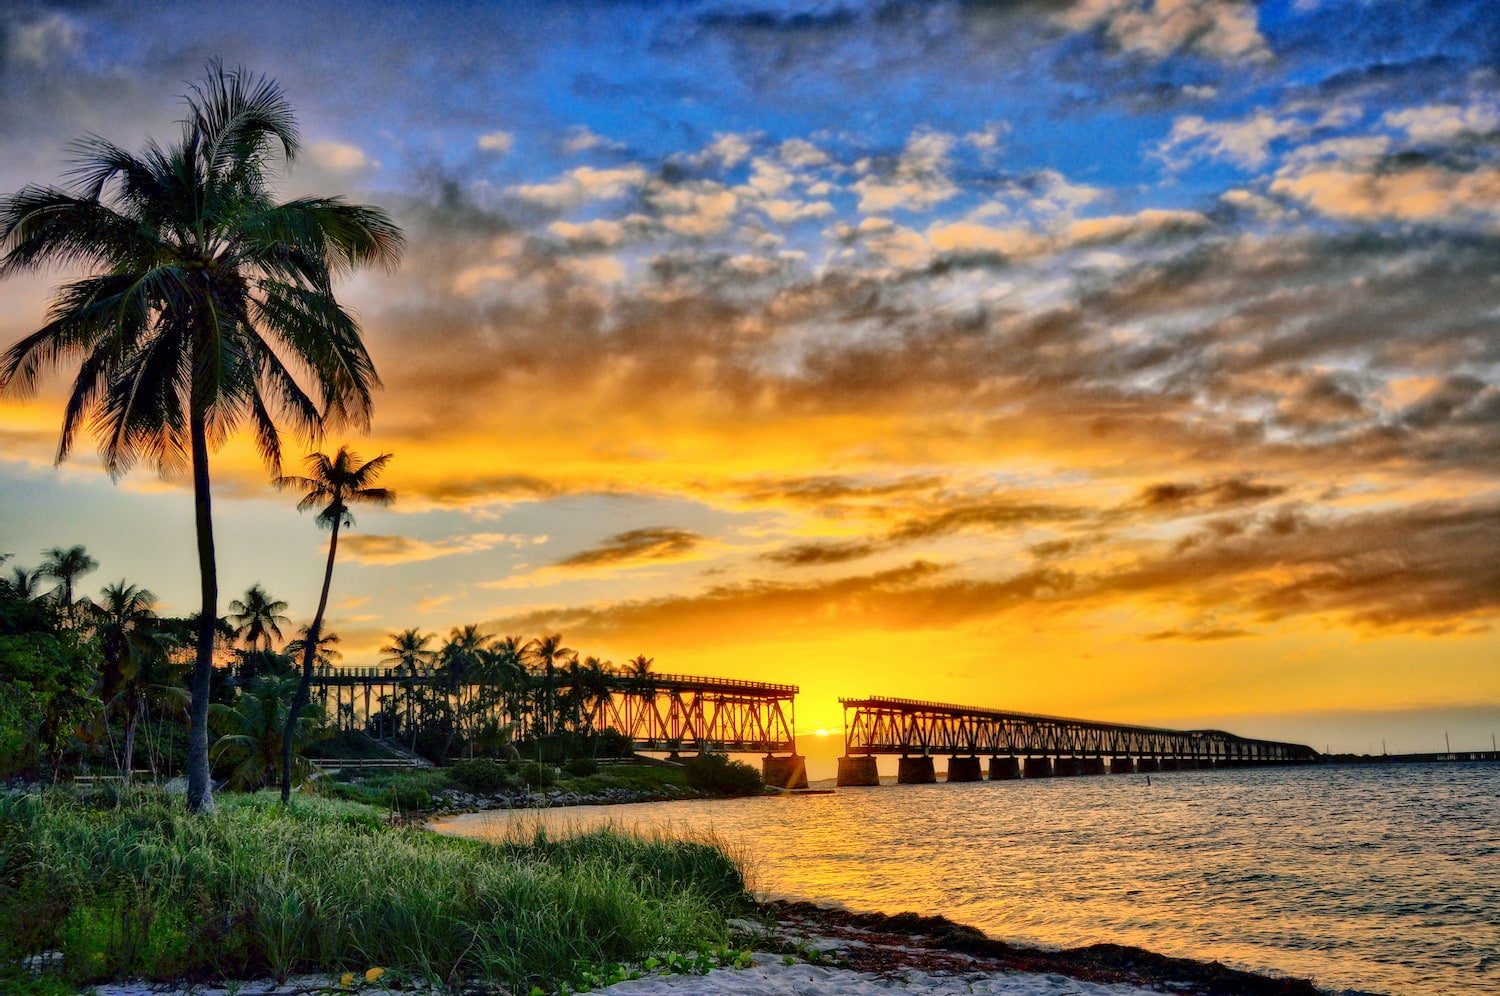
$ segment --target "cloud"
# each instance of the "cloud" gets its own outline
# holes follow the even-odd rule
[[[763,559],[782,566],[793,567],[825,566],[865,558],[881,549],[881,545],[874,542],[852,540],[835,542],[811,542],[794,544],[764,554]]]
[[[496,131],[480,135],[477,140],[477,145],[482,150],[504,156],[511,151],[514,143],[514,134],[504,131]]]
[[[40,69],[73,55],[79,50],[83,36],[83,28],[79,21],[62,13],[50,13],[43,17],[24,23],[12,25],[5,34],[5,52],[7,59],[21,67]]]
[[[1058,16],[1058,20],[1072,30],[1099,30],[1109,42],[1127,52],[1159,59],[1180,53],[1233,62],[1260,61],[1270,57],[1266,41],[1259,31],[1256,5],[1244,0],[1080,0]]]
[[[402,535],[350,533],[343,538],[341,546],[346,555],[358,563],[376,565],[393,565],[485,551],[504,546],[519,548],[533,544],[533,538],[524,536],[492,533],[475,533],[429,541]]]
[[[646,170],[638,164],[620,167],[602,168],[583,166],[567,172],[551,183],[525,184],[510,188],[511,193],[522,200],[553,210],[569,210],[591,202],[615,200],[638,190],[647,180]]]
[[[1393,220],[1415,222],[1459,221],[1476,217],[1488,226],[1500,217],[1500,169],[1484,168],[1467,173],[1433,165],[1388,169],[1362,169],[1352,164],[1328,168],[1315,168],[1275,179],[1270,188],[1272,192],[1302,202],[1325,215],[1346,220]]]
[[[1403,131],[1412,142],[1448,144],[1460,139],[1487,136],[1500,131],[1500,104],[1483,100],[1464,105],[1454,104],[1434,104],[1389,111],[1382,116],[1382,123],[1388,127]]]
[[[314,163],[330,171],[341,173],[357,173],[379,168],[379,163],[373,160],[359,147],[351,144],[331,141],[323,141],[311,144],[308,149],[308,154]]]
[[[1230,478],[1212,482],[1167,482],[1152,484],[1142,489],[1135,502],[1137,506],[1152,512],[1169,511],[1180,513],[1188,509],[1220,509],[1259,503],[1284,495],[1287,490],[1284,486],[1263,484],[1241,478]]]
[[[652,527],[632,530],[612,536],[597,547],[585,550],[560,560],[553,566],[565,569],[595,567],[679,559],[695,550],[701,545],[703,537],[690,531],[668,527]]]

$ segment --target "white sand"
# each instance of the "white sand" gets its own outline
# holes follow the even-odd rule
[[[800,962],[786,966],[781,955],[756,953],[752,967],[715,969],[704,975],[652,975],[595,991],[626,996],[823,996],[876,996],[895,991],[927,996],[959,996],[963,994],[1002,994],[1006,996],[1153,996],[1152,991],[1124,985],[1099,985],[1058,976],[1023,973],[930,973],[913,970],[888,979],[848,969],[824,967]],[[278,987],[270,981],[246,982],[232,988],[221,985],[177,989],[144,982],[95,986],[96,996],[269,996],[337,992],[337,979],[302,976]],[[401,996],[398,992],[375,986],[358,988],[359,996]]]

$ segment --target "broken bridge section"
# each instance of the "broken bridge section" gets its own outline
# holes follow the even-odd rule
[[[1313,762],[1321,756],[1308,746],[1246,738],[1218,730],[1169,730],[886,697],[839,699],[845,711],[845,756],[839,759],[838,785],[879,785],[875,755],[899,755],[898,783],[935,782],[933,755],[949,755],[947,781],[980,781],[982,756],[988,758],[989,780],[1095,774],[1144,772]]]

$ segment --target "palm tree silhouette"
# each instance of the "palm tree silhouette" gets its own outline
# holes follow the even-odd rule
[[[283,636],[280,626],[291,621],[285,614],[288,604],[269,595],[259,581],[248,588],[243,599],[232,600],[228,605],[227,619],[234,628],[236,638],[244,642],[249,650],[270,650],[275,642],[281,641]]]
[[[527,654],[538,664],[536,733],[537,737],[550,735],[555,728],[557,713],[555,698],[557,663],[575,652],[561,645],[561,634],[552,635],[533,639],[526,647]]]
[[[145,708],[147,695],[157,681],[156,665],[165,660],[166,650],[153,628],[157,620],[155,609],[156,596],[150,591],[122,580],[101,589],[101,602],[89,603],[89,613],[93,621],[94,637],[99,643],[104,661],[98,690],[106,713],[117,705],[125,714],[122,772],[125,783],[131,781],[134,764],[134,747],[139,720]]]
[[[92,271],[58,290],[43,327],[19,341],[0,360],[0,390],[33,393],[44,369],[75,358],[81,361],[64,414],[57,459],[66,459],[80,424],[94,429],[105,468],[116,478],[143,458],[165,476],[192,469],[200,595],[188,756],[188,805],[195,810],[212,809],[207,719],[218,594],[208,454],[248,420],[262,458],[279,474],[280,442],[276,416],[312,439],[333,423],[367,428],[376,374],[355,322],[332,295],[332,276],[369,264],[395,265],[403,242],[400,231],[382,210],[314,196],[276,204],[269,190],[274,160],[293,161],[301,145],[292,109],[277,82],[213,63],[189,92],[180,139],[166,148],[151,141],[138,156],[94,135],[80,141],[72,170],[73,190],[31,185],[0,201],[0,276],[35,270],[53,262]],[[304,388],[293,367],[312,383]]]
[[[98,568],[98,562],[88,554],[83,546],[76,545],[66,549],[57,546],[43,553],[44,559],[37,571],[38,575],[57,579],[60,583],[55,593],[59,606],[68,619],[72,620],[75,613],[74,594],[74,580]]]
[[[349,507],[352,503],[388,506],[395,500],[395,493],[388,489],[369,486],[393,456],[387,452],[361,465],[358,455],[342,446],[332,458],[322,453],[312,453],[306,459],[308,477],[284,476],[277,479],[277,487],[293,486],[305,492],[298,504],[299,512],[322,506],[316,519],[317,525],[331,529],[324,579],[317,608],[305,640],[301,679],[287,717],[287,728],[283,734],[284,752],[281,786],[283,803],[289,801],[291,785],[291,756],[294,726],[308,700],[313,671],[313,648],[317,645],[330,590],[340,527],[352,527],[354,520]]]

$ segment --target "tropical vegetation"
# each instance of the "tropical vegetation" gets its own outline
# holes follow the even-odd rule
[[[200,593],[192,677],[188,753],[189,803],[196,809],[211,808],[208,723],[218,611],[218,583],[211,510],[209,452],[248,422],[263,460],[279,475],[281,448],[279,422],[312,439],[334,424],[368,428],[376,374],[356,323],[333,296],[332,278],[368,264],[395,266],[402,244],[401,232],[383,211],[324,196],[277,203],[272,194],[273,165],[294,160],[301,144],[292,109],[277,82],[211,63],[205,77],[190,88],[179,139],[166,147],[152,141],[135,154],[95,135],[79,140],[68,189],[31,185],[0,201],[0,277],[60,265],[87,272],[58,289],[43,327],[12,346],[0,360],[0,390],[32,393],[47,369],[75,359],[79,364],[63,420],[57,460],[67,457],[79,427],[86,424],[96,436],[104,466],[115,477],[143,459],[167,477],[189,469],[193,485]],[[47,562],[57,572],[67,600],[80,565]]]

